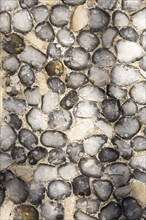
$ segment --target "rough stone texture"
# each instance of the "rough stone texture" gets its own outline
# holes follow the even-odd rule
[[[1,50],[2,64],[2,70],[0,76],[1,89],[0,96],[3,100],[0,105],[1,126],[10,129],[4,129],[2,135],[2,146],[0,150],[0,178],[1,182],[0,191],[0,202],[1,206],[0,219],[5,220],[16,220],[20,219],[27,220],[74,220],[120,219],[144,220],[145,216],[146,196],[144,198],[146,169],[145,162],[145,139],[146,131],[145,102],[145,84],[146,80],[145,67],[146,34],[145,17],[146,8],[143,0],[55,0],[12,0],[0,0],[0,16],[2,20],[0,27],[2,46]],[[95,192],[93,188],[93,181],[105,182],[108,184],[97,184]],[[135,201],[131,203],[125,202],[127,208],[120,214],[124,201]],[[137,207],[133,212],[132,207]]]

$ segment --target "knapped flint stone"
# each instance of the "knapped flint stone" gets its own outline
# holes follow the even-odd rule
[[[1,187],[0,188],[0,207],[3,203],[5,198],[5,189]]]
[[[106,148],[102,148],[99,153],[98,156],[98,157],[101,163],[102,162],[112,162],[116,161],[119,157],[120,154],[119,153],[117,150],[109,147],[104,147]]]
[[[86,1],[87,0],[62,0],[63,3],[69,5],[73,6],[76,5],[84,4]]]
[[[113,99],[105,99],[102,103],[102,112],[105,117],[106,118],[111,122],[113,122],[117,120],[120,116],[120,104],[119,100]]]
[[[100,66],[101,67],[109,67],[114,65],[116,61],[116,58],[114,54],[109,50],[105,48],[100,48],[98,49],[94,52],[92,57],[93,63],[94,63]]]
[[[29,188],[29,199],[32,204],[37,205],[41,204],[41,203],[45,196],[45,189],[43,185],[39,183],[35,182],[32,182]]]

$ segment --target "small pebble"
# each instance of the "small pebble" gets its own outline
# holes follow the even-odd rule
[[[107,165],[106,169],[106,173],[108,174],[111,179],[112,184],[116,187],[119,187],[124,185],[128,183],[130,179],[130,170],[128,166],[124,163],[118,162],[114,163],[113,163],[109,165]]]
[[[18,130],[20,129],[22,125],[22,121],[18,116],[17,114],[12,114],[14,113],[7,115],[5,117],[5,122],[15,129]]]
[[[21,205],[15,207],[14,212],[14,216],[13,220],[20,220],[18,219],[27,220],[31,220],[29,219],[35,220],[39,220],[39,214],[36,208],[30,205],[21,204]]]
[[[24,92],[26,99],[27,103],[32,106],[36,106],[39,105],[41,99],[39,87],[36,86],[36,87],[31,88],[29,87],[24,90]]]
[[[105,93],[103,89],[102,89],[97,86],[91,85],[87,85],[83,87],[81,87],[78,91],[78,95],[82,98],[89,101],[101,102],[103,101],[105,97]]]
[[[38,0],[19,0],[20,6],[23,8],[30,8],[38,4]]]
[[[143,53],[144,53],[142,48],[138,43],[129,41],[124,39],[125,40],[122,40],[118,41],[116,47],[117,53],[117,57],[120,62],[130,63],[131,62],[135,62],[135,61],[140,59],[143,55]],[[130,50],[130,54],[129,52]]]
[[[97,0],[98,3],[100,7],[106,9],[110,9],[110,10],[114,8],[117,2],[117,0],[108,1],[104,0]]]
[[[81,30],[83,31],[80,31],[77,37],[77,41],[79,45],[85,49],[86,51],[90,52],[97,48],[97,46],[98,46],[100,42],[98,37],[93,33],[90,33],[92,32],[85,30]]]
[[[64,108],[65,110],[69,110],[69,109],[73,108],[73,106],[77,103],[79,98],[78,97],[77,92],[74,90],[72,90],[67,93],[69,94],[67,94],[62,98],[60,102],[60,106]]]
[[[120,86],[125,86],[130,85],[134,83],[140,79],[140,73],[139,69],[131,65],[122,64],[118,64],[117,66],[116,64],[112,70],[112,82],[117,85]]]
[[[13,18],[13,27],[14,31],[24,34],[25,34],[32,30],[33,26],[33,22],[30,14],[28,10],[27,9],[24,9],[20,10],[14,13]]]
[[[1,20],[0,27],[0,32],[4,34],[8,34],[11,30],[11,17],[9,13],[4,11],[5,12],[0,12],[0,22]]]
[[[99,208],[100,203],[98,199],[96,197],[95,199],[89,198],[88,199],[83,197],[76,200],[76,207],[81,210],[90,214],[96,214]]]
[[[15,144],[17,137],[17,135],[15,131],[11,126],[7,125],[2,125],[4,126],[1,126],[0,130],[1,138],[0,142],[1,146],[1,150],[5,151],[9,150],[9,148]]]
[[[47,82],[48,87],[54,92],[57,93],[61,94],[65,93],[65,84],[64,83],[60,78],[56,77],[50,77]]]
[[[59,200],[66,198],[64,197],[69,197],[71,194],[71,188],[70,183],[66,182],[62,180],[53,180],[55,181],[51,181],[48,186],[48,190],[47,194],[50,199]]]
[[[135,10],[136,8],[136,11],[139,6],[141,2],[141,0],[133,0],[135,1],[127,0],[122,0],[122,6],[124,10]]]
[[[132,138],[135,134],[137,134],[141,127],[140,122],[135,118],[126,117],[122,117],[122,119],[121,117],[115,125],[115,131],[118,135],[124,139],[128,139]]]
[[[69,111],[62,109],[58,109],[56,110],[55,110],[51,112],[50,113],[48,117],[49,120],[48,121],[49,126],[53,129],[57,130],[64,131],[68,130],[71,126],[72,122],[72,117]]]
[[[42,111],[45,113],[50,113],[52,111],[58,106],[59,102],[59,96],[58,94],[51,91],[50,91],[45,94],[44,95],[42,99]]]
[[[122,199],[129,195],[131,193],[131,189],[132,190],[130,185],[124,185],[126,186],[122,186],[115,189],[113,193],[114,197],[118,199]]]
[[[49,76],[55,76],[55,75],[59,76],[63,74],[64,72],[64,67],[60,60],[56,60],[52,61],[49,61],[45,68],[46,71]]]
[[[135,29],[129,26],[125,27],[120,30],[120,34],[122,38],[128,40],[133,41],[137,41],[138,37],[138,35]]]
[[[59,165],[65,162],[66,160],[66,156],[65,152],[61,149],[53,149],[50,151],[49,152],[48,162],[53,165]]]
[[[78,6],[77,6],[73,13],[71,20],[71,30],[73,30],[73,32],[77,32],[81,30],[88,25],[89,17],[89,12],[85,5],[80,5]]]
[[[136,151],[141,151],[146,150],[146,138],[143,136],[138,135],[140,136],[135,136],[131,141],[131,145],[134,149]]]
[[[120,104],[119,100],[113,99],[105,99],[102,103],[102,112],[105,117],[108,121],[113,122],[117,120],[120,116]]]
[[[112,52],[105,48],[101,48],[97,49],[94,53],[92,57],[93,63],[96,64],[101,67],[109,67],[114,65],[116,61],[116,57],[115,56]]]
[[[113,145],[114,145],[118,148],[117,149],[122,157],[126,160],[129,160],[131,158],[132,154],[132,149],[129,143],[122,139],[118,136],[115,136],[111,141]]]
[[[72,72],[66,76],[66,81],[65,79],[66,83],[66,86],[69,88],[76,89],[82,86],[88,82],[88,79],[86,75],[80,72]]]
[[[127,197],[122,200],[122,205],[124,216],[125,216],[127,220],[140,220],[142,216],[142,209],[138,202],[137,202],[135,198],[131,197]]]
[[[99,215],[99,219],[101,220],[105,219],[108,220],[119,219],[122,213],[122,210],[119,204],[113,201],[110,202],[105,206],[103,208],[102,207]]]
[[[138,169],[134,169],[133,174],[134,179],[135,179],[146,184],[146,173]]]
[[[146,8],[142,8],[142,9],[138,11],[136,9],[136,13],[132,14],[131,19],[132,17],[132,24],[136,27],[138,31],[144,31],[142,30],[146,29],[145,18]]]
[[[146,157],[145,152],[142,154],[138,154],[132,157],[131,161],[130,162],[130,166],[135,169],[135,168],[139,168],[145,171],[146,171],[146,165],[145,161]]]
[[[29,110],[26,116],[26,119],[31,128],[35,131],[42,131],[47,129],[48,125],[48,124],[46,120],[45,116],[42,112],[42,111],[36,108],[32,108],[31,110],[30,108],[30,112]]]
[[[139,104],[144,105],[146,104],[146,95],[145,97],[146,91],[146,81],[141,81],[139,82],[134,84],[134,85],[131,89],[129,93],[131,97],[135,100],[135,102]]]
[[[4,70],[10,75],[14,75],[17,71],[19,69],[20,63],[19,59],[14,55],[11,55],[9,56],[5,59],[4,60],[2,64]]]
[[[24,39],[15,33],[13,33],[8,35],[7,35],[3,38],[2,43],[3,50],[7,52],[7,53],[14,54],[19,54],[24,50],[25,46]]]
[[[34,47],[32,46],[27,46],[23,52],[22,52],[20,56],[22,61],[27,63],[29,64],[37,70],[39,70],[43,68],[44,64],[45,64],[47,59],[45,54],[40,51]]]
[[[95,102],[89,101],[82,101],[80,102],[74,106],[73,111],[73,115],[74,113],[75,117],[82,118],[90,118],[97,117],[99,114],[99,109],[97,107]]]
[[[81,175],[73,179],[72,185],[73,189],[73,192],[77,197],[78,195],[83,196],[89,196],[91,193],[89,182],[89,178],[83,175]]]
[[[88,215],[88,214],[85,213],[81,211],[77,210],[74,214],[74,219],[77,220],[83,220],[81,219],[88,220],[96,220],[96,218]]]
[[[97,178],[101,177],[103,173],[102,172],[102,168],[99,162],[96,158],[97,157],[87,157],[85,158],[81,158],[78,165],[80,170],[82,174],[89,177],[93,177]]]
[[[33,69],[28,65],[22,65],[20,69],[18,75],[20,79],[20,81],[23,85],[27,86],[27,87],[32,85],[35,81],[35,75]]]
[[[52,130],[48,131],[50,130],[43,132],[40,139],[41,139],[42,144],[47,147],[57,148],[64,147],[66,145],[67,139],[66,135],[63,133],[59,131]]]
[[[76,177],[77,175],[78,177],[78,171],[77,166],[73,163],[67,163],[63,165],[62,165],[58,168],[58,172],[61,178],[65,180],[70,181]]]
[[[87,1],[85,0],[62,0],[63,3],[69,5],[73,6],[83,4]]]
[[[91,82],[95,85],[100,86],[98,87],[106,86],[110,81],[110,77],[108,73],[105,69],[101,68],[100,68],[96,65],[95,65],[91,67],[88,72],[88,77]]]
[[[122,112],[124,116],[130,116],[135,115],[138,109],[138,108],[135,102],[131,99],[128,99],[122,104],[121,109],[122,107]]]
[[[27,156],[24,148],[19,146],[16,147],[15,145],[11,151],[11,156],[14,161],[18,164],[22,164],[25,163],[25,162],[27,158]]]
[[[70,47],[74,44],[75,38],[73,32],[72,32],[66,27],[64,27],[60,29],[57,34],[57,38],[59,43],[64,47]]]
[[[63,26],[68,24],[70,20],[70,12],[68,6],[62,5],[57,5],[53,6],[51,11],[50,20],[53,25],[58,27]]]
[[[129,18],[128,18],[127,14],[119,10],[117,10],[113,12],[112,17],[113,25],[116,27],[121,28],[127,26],[128,26],[129,22]]]
[[[63,220],[64,218],[64,208],[62,204],[58,202],[54,201],[53,202],[47,201],[45,201],[41,206],[41,215],[43,216],[45,220],[58,220],[56,219]]]
[[[5,189],[0,187],[0,207],[3,203],[5,198]]]
[[[37,167],[34,174],[34,180],[37,182],[42,182],[42,183],[54,180],[58,177],[57,170],[57,168],[53,166],[51,166],[47,164],[40,163]]]
[[[18,136],[19,142],[25,147],[29,150],[30,150],[34,147],[33,146],[38,144],[38,139],[36,135],[30,130],[26,128],[23,128],[19,131]]]
[[[102,133],[104,133],[107,137],[112,138],[114,130],[111,123],[110,124],[108,120],[104,118],[101,118],[99,119],[95,122],[96,127],[102,131]]]
[[[8,153],[4,153],[0,152],[0,171],[4,170],[13,164],[13,161],[11,157]]]
[[[118,31],[117,27],[109,27],[103,32],[102,36],[103,46],[108,49],[112,47],[113,46],[113,42],[118,33]]]
[[[110,181],[104,180],[94,180],[93,183],[93,188],[94,192],[101,201],[107,201],[110,197],[113,190],[113,187]]]
[[[146,51],[146,31],[143,31],[140,37],[140,42],[144,50]]]
[[[30,202],[34,205],[38,205],[41,204],[41,203],[44,198],[45,194],[45,190],[44,186],[39,183],[35,182],[32,182],[29,188],[29,198]]]
[[[52,42],[54,40],[55,36],[54,31],[50,23],[46,21],[39,23],[35,28],[35,32],[36,36],[42,40],[43,41],[47,41]]]
[[[9,112],[14,112],[15,114],[22,115],[25,113],[26,109],[26,104],[24,100],[23,99],[13,98],[15,97],[11,97],[3,99],[3,105],[5,110]]]
[[[7,181],[6,184],[6,194],[11,201],[15,204],[20,204],[26,201],[26,200],[28,196],[28,187],[25,181],[18,177],[16,177],[12,179]]]
[[[84,149],[82,144],[77,142],[73,142],[75,143],[70,144],[67,146],[67,150],[66,151],[70,160],[71,161],[75,163],[77,163],[84,154]]]
[[[104,148],[102,148],[98,155],[98,157],[101,163],[102,162],[112,162],[116,161],[119,157],[119,152],[116,150],[112,148],[108,147]]]
[[[146,71],[146,56],[143,56],[139,61],[139,67],[144,71]]]
[[[107,141],[107,137],[104,135],[95,135],[91,136],[87,138],[83,141],[83,146],[86,153],[92,156],[94,155],[98,155],[97,154],[99,150]]]
[[[47,48],[47,55],[53,58],[53,59],[57,59],[61,58],[62,54],[62,51],[59,44],[55,43],[50,43]]]
[[[33,165],[37,164],[37,162],[44,158],[48,155],[48,153],[47,149],[40,146],[39,146],[37,147],[36,147],[33,149],[29,151],[28,156],[28,160],[31,165]]]
[[[146,124],[146,107],[141,107],[143,108],[140,108],[136,116],[137,116],[138,120],[142,123],[140,124]]]
[[[47,6],[43,5],[37,5],[39,6],[33,7],[31,11],[33,15],[36,22],[41,22],[45,21],[48,17],[49,13]]]
[[[7,10],[11,11],[17,8],[18,7],[18,3],[17,0],[9,1],[11,0],[0,0],[0,10],[3,11]]]
[[[77,71],[86,69],[90,67],[91,63],[90,58],[90,54],[86,52],[84,48],[78,47],[73,47],[69,48],[69,49],[65,51],[64,59],[64,63],[69,69],[73,70],[77,70]]]
[[[89,25],[91,30],[94,32],[102,31],[104,29],[108,26],[110,18],[110,15],[105,11],[100,8],[96,7],[98,8],[94,8],[90,9]]]
[[[117,99],[122,100],[126,99],[127,95],[127,90],[123,88],[120,88],[120,87],[113,84],[108,84],[107,87],[107,95],[111,97],[113,97]]]

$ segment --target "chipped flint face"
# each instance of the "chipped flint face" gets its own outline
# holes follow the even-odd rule
[[[144,220],[146,201],[143,194],[146,189],[146,156],[145,152],[146,148],[146,72],[145,57],[146,46],[145,15],[146,9],[143,0],[57,0],[53,1],[39,0],[0,0],[0,31],[2,35],[2,72],[1,76],[2,94],[2,109],[0,167],[0,178],[2,182],[0,186],[0,203],[1,209],[0,218],[7,220],[29,219],[38,220],[74,220],[118,219],[137,220]]]

